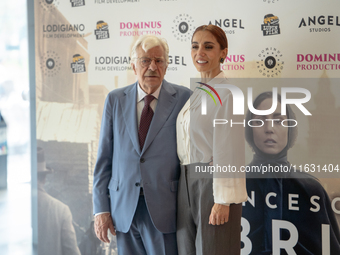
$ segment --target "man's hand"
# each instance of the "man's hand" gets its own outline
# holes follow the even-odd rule
[[[213,207],[212,208],[211,213],[209,219],[209,224],[216,225],[222,225],[227,222],[228,222],[229,216],[229,211],[230,207],[225,205],[217,204],[215,203]]]
[[[113,224],[113,222],[110,213],[104,213],[96,216],[95,217],[95,221],[94,225],[95,231],[97,238],[104,242],[109,243],[110,243],[110,240],[108,238],[108,229],[110,229],[111,234],[115,236],[116,234]]]

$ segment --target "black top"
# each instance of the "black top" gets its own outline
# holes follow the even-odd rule
[[[299,255],[312,254],[322,254],[322,228],[327,229],[329,225],[329,232],[330,240],[325,242],[330,244],[330,254],[340,254],[340,242],[339,227],[332,209],[330,200],[325,190],[316,178],[306,173],[277,173],[273,174],[267,174],[266,178],[257,179],[251,178],[253,174],[247,175],[247,189],[248,195],[253,204],[247,202],[243,209],[243,217],[250,223],[250,231],[247,235],[252,244],[252,249],[250,254],[273,254],[272,248],[274,243],[280,245],[278,240],[293,240],[296,235],[294,232],[296,230],[298,234],[297,242],[293,242],[292,246],[295,253]],[[271,165],[271,166],[282,165],[291,165],[287,160],[287,150],[268,158],[266,155],[259,153],[255,154],[250,166]],[[273,239],[272,231],[274,226],[277,226],[281,224],[280,228],[281,236]],[[280,254],[290,254],[285,249],[281,249]],[[245,241],[243,245],[249,245]]]

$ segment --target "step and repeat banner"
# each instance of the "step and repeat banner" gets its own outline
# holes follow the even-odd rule
[[[52,254],[46,251],[62,249],[54,246],[57,231],[51,231],[63,220],[63,242],[73,254],[109,255],[117,254],[116,242],[113,236],[110,245],[101,243],[97,240],[93,231],[92,198],[93,173],[97,154],[99,133],[104,102],[107,94],[112,90],[132,84],[136,79],[130,64],[130,50],[139,36],[147,34],[157,35],[166,39],[170,49],[170,61],[165,77],[167,81],[190,87],[190,78],[200,77],[191,60],[191,37],[196,27],[206,24],[213,24],[222,28],[228,37],[229,47],[228,55],[221,67],[228,78],[241,78],[246,82],[266,80],[268,90],[279,80],[292,80],[295,87],[300,83],[312,93],[308,108],[313,116],[302,121],[295,144],[288,152],[288,160],[298,169],[311,174],[324,171],[320,178],[307,181],[275,180],[268,183],[262,180],[248,187],[249,199],[243,204],[242,233],[242,254],[280,254],[332,254],[339,250],[340,194],[340,182],[337,178],[340,166],[340,47],[340,1],[294,0],[189,0],[35,0],[36,125],[36,133],[38,149],[38,234],[39,254]],[[251,148],[247,147],[247,165],[252,160],[253,154]]]

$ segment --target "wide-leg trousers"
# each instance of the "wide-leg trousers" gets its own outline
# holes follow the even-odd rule
[[[209,218],[214,202],[213,195],[212,178],[190,178],[190,174],[189,169],[193,170],[195,167],[181,166],[181,174],[179,182],[178,195],[177,233],[177,242],[179,255],[236,255],[240,254],[240,245],[242,204],[231,204],[228,222],[221,225],[209,225]]]

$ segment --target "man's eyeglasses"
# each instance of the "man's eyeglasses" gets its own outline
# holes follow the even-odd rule
[[[141,67],[149,67],[151,64],[152,60],[155,60],[155,64],[159,67],[161,67],[165,66],[166,62],[163,58],[152,58],[142,57],[140,58],[136,58],[141,62],[139,63],[143,66]]]

